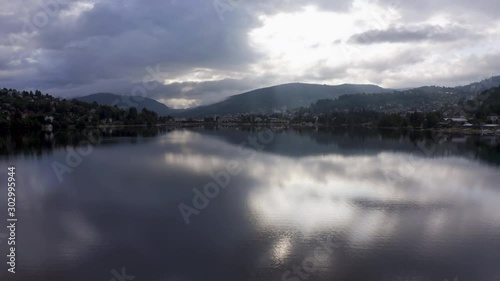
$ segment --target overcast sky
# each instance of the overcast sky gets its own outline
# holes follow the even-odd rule
[[[99,92],[147,95],[175,108],[189,107],[218,101],[228,96],[261,87],[291,82],[302,82],[326,84],[357,83],[371,83],[390,88],[397,88],[430,85],[455,86],[481,80],[500,73],[500,6],[496,0],[424,0],[414,1],[372,0],[283,0],[279,1],[259,0],[98,0],[79,1],[58,0],[19,0],[3,1],[0,13],[0,87],[23,89],[40,89],[56,96],[73,97]]]

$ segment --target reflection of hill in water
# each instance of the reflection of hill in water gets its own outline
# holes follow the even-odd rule
[[[58,131],[50,133],[42,132],[16,132],[9,134],[0,135],[0,156],[11,156],[20,154],[28,156],[32,156],[41,155],[45,153],[50,153],[55,149],[63,148],[67,146],[71,146],[75,147],[79,146],[86,145],[90,142],[97,145],[111,145],[124,142],[135,143],[141,142],[148,138],[157,136],[162,133],[166,133],[167,129],[157,128],[137,128],[115,129],[106,128],[108,129],[90,129],[78,130]]]
[[[301,157],[326,154],[337,154],[350,156],[363,155],[373,155],[385,152],[394,152],[413,153],[418,156],[429,157],[459,156],[471,159],[476,159],[500,165],[500,138],[490,137],[466,136],[461,137],[440,135],[435,133],[364,129],[341,129],[325,130],[305,129],[297,130],[293,129],[282,131],[274,131],[274,141],[270,144],[265,146],[264,151],[291,157]],[[250,129],[241,129],[237,130],[231,129],[195,130],[200,133],[223,139],[228,142],[237,145],[248,141],[248,136],[255,136],[258,131]]]
[[[351,156],[362,155],[373,155],[385,152],[396,152],[413,153],[420,156],[432,157],[459,156],[471,159],[476,159],[495,164],[500,166],[500,139],[495,137],[451,136],[446,136],[429,133],[365,129],[353,129],[338,128],[329,130],[303,129],[274,130],[274,140],[264,148],[264,152],[293,157],[302,157],[326,154],[335,154]],[[50,153],[55,149],[71,146],[87,145],[85,141],[89,141],[89,133],[100,140],[99,145],[116,145],[122,143],[141,143],[170,132],[168,128],[127,128],[125,129],[88,129],[80,131],[66,131],[50,133],[34,132],[0,135],[0,156],[10,156],[20,154],[28,156],[42,155],[44,153]],[[249,128],[229,129],[225,128],[213,129],[195,129],[191,130],[205,136],[218,138],[232,145],[239,145],[247,141],[250,136],[257,136],[258,130]]]

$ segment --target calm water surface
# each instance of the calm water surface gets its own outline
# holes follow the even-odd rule
[[[0,142],[1,189],[0,220],[6,221],[6,199],[7,166],[16,165],[18,211],[16,275],[6,273],[7,244],[3,238],[0,244],[2,263],[1,280],[93,281],[126,280],[150,281],[247,280],[413,280],[500,281],[500,140],[493,138],[435,136],[367,131],[258,131],[238,129],[207,130],[203,129],[165,131],[153,129],[146,132],[107,132],[99,145],[92,146],[92,151],[59,179],[51,166],[56,162],[67,166],[68,149],[88,149],[77,145],[82,137],[69,134],[17,136],[2,136]],[[195,198],[196,190],[202,191],[208,183],[212,189],[209,198]],[[178,206],[193,208],[188,225]],[[127,277],[121,280],[112,273],[120,273],[124,267]],[[194,209],[193,198],[197,204],[204,208]]]

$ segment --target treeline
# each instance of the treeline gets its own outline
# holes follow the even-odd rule
[[[402,92],[398,92],[382,94],[361,94],[343,95],[334,100],[328,99],[318,101],[310,106],[311,111],[318,113],[325,113],[333,111],[354,110],[370,110],[382,112],[396,112],[417,110],[429,112],[441,109],[444,105],[457,103],[463,95],[457,94],[441,93],[437,92],[431,93],[419,89],[415,89]]]
[[[442,114],[439,112],[422,113],[418,112],[412,112],[414,113],[400,114],[391,113],[387,114],[383,114],[378,118],[377,123],[377,127],[382,128],[411,128],[416,129],[418,128],[429,129],[438,127],[439,124],[443,118]]]
[[[417,112],[403,113],[386,113],[369,110],[351,110],[353,111],[341,112],[334,112],[319,114],[313,114],[306,112],[304,112],[292,119],[292,124],[308,123],[325,125],[335,127],[357,127],[361,126],[385,128],[413,128],[428,129],[437,127],[443,118],[442,114],[439,111],[426,113]]]
[[[319,118],[317,122],[332,125],[355,126],[363,124],[372,124],[380,127],[403,128],[435,128],[442,122],[444,117],[458,117],[460,113],[465,113],[468,119],[476,123],[489,123],[488,116],[495,115],[500,115],[500,86],[485,91],[473,99],[468,98],[462,93],[431,93],[420,90],[413,90],[400,93],[384,94],[365,94],[345,95],[333,100],[319,100],[308,108],[303,108],[299,111],[301,115],[295,119],[311,122],[314,115]]]
[[[89,126],[96,126],[102,124],[145,125],[153,125],[159,123],[166,122],[173,117],[159,117],[155,112],[145,109],[140,112],[135,108],[125,109],[109,106],[102,106],[95,103],[88,103],[76,100],[68,100],[53,97],[47,94],[43,94],[39,91],[20,91],[5,88],[0,90],[0,129],[39,129],[46,125],[52,125],[54,129],[65,129],[71,127],[81,128]]]
[[[51,137],[47,137],[44,133],[38,130],[4,132],[0,132],[0,156],[21,154],[26,156],[41,155],[45,151],[51,151],[61,147],[72,146],[76,147],[84,145],[84,141],[88,141],[90,135],[97,139],[101,139],[105,137],[128,137],[132,142],[138,137],[151,137],[156,136],[160,133],[164,133],[168,131],[166,128],[158,127],[126,127],[118,130],[109,128],[90,128],[79,130],[57,130]]]
[[[500,115],[500,87],[496,87],[485,91],[480,94],[476,99],[467,102],[466,108],[470,109],[475,110],[474,114],[477,119],[484,119],[488,116],[493,115]]]

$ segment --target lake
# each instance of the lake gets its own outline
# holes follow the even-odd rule
[[[0,136],[1,191],[0,218],[7,225],[7,167],[16,166],[17,225],[16,230],[16,275],[8,273],[5,268],[8,253],[5,227],[1,227],[0,246],[3,265],[0,280],[75,281],[136,281],[305,280],[370,280],[491,281],[500,280],[500,139],[493,137],[451,136],[427,133],[344,129],[322,130],[313,129],[283,130],[237,128],[153,129],[144,130],[86,130],[78,132],[40,133],[5,135]]]

